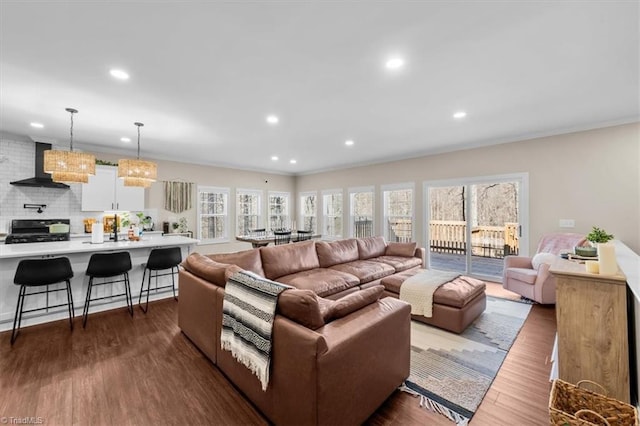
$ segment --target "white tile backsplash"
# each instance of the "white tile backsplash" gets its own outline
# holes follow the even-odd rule
[[[71,233],[84,233],[83,218],[95,215],[81,212],[81,184],[72,184],[69,189],[11,186],[9,182],[34,177],[35,173],[35,143],[14,140],[4,137],[0,139],[0,233],[9,232],[10,223],[12,219],[59,219],[69,218],[71,222]],[[23,204],[46,204],[47,206],[42,213],[37,213],[37,210],[25,209]]]

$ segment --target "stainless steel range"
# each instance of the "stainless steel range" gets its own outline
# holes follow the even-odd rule
[[[11,233],[6,236],[5,240],[5,244],[31,243],[36,242],[70,241],[70,219],[54,219],[32,220],[26,220],[12,220],[11,225]]]

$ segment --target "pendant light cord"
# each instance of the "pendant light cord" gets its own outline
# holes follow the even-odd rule
[[[65,110],[70,113],[71,117],[70,122],[70,150],[72,153],[73,149],[73,115],[78,112],[76,109],[70,108],[66,108]]]
[[[137,126],[138,141],[137,139],[137,158],[139,161],[140,157],[140,127],[144,126],[144,124],[139,122],[136,122],[133,124]]]

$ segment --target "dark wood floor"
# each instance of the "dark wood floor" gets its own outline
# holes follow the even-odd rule
[[[226,379],[190,342],[177,328],[177,302],[170,300],[152,303],[147,316],[137,310],[133,319],[122,309],[91,315],[85,331],[77,318],[75,330],[70,333],[67,322],[62,321],[23,329],[14,346],[9,346],[10,332],[0,333],[0,417],[12,418],[39,417],[48,425],[84,424],[109,425],[180,424],[253,425],[268,424],[265,420]],[[548,358],[552,348],[555,325],[555,310],[537,305],[533,309],[497,377],[472,421],[472,425],[525,425],[548,424],[547,407],[549,391],[548,375],[550,368]],[[419,407],[417,399],[397,390],[366,423],[373,425],[453,425],[444,418]]]

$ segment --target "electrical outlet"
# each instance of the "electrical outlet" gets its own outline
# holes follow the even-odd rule
[[[574,228],[575,226],[575,220],[571,219],[560,219],[559,222],[559,227],[562,228]]]

